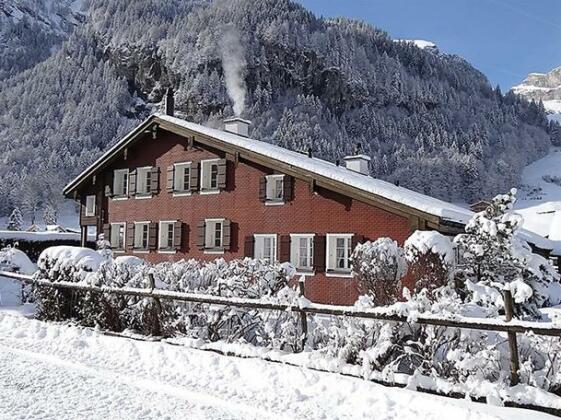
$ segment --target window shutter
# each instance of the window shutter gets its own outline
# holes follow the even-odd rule
[[[157,194],[159,191],[159,174],[160,172],[159,167],[152,167],[151,171],[150,182],[150,192],[153,194]]]
[[[133,223],[129,223],[128,225],[127,223],[126,236],[126,248],[131,251],[134,247],[134,240],[135,224]]]
[[[174,190],[174,165],[172,165],[167,167],[166,186],[167,192],[172,193]]]
[[[290,261],[290,251],[291,239],[289,235],[282,235],[280,238],[280,251],[279,260],[281,263]]]
[[[285,175],[283,181],[283,200],[286,202],[291,201],[293,197],[293,177],[288,175]]]
[[[224,250],[230,250],[231,246],[231,221],[227,219],[223,221],[223,246]]]
[[[178,221],[174,223],[173,238],[173,245],[174,249],[179,250],[181,249],[182,241],[182,231],[183,223]]]
[[[266,176],[264,176],[260,178],[259,194],[259,198],[261,202],[265,202],[267,199],[267,180]]]
[[[112,171],[111,172],[107,172],[105,175],[105,196],[108,197],[113,197],[113,177],[114,175]]]
[[[199,222],[197,226],[197,234],[198,232],[197,241],[197,246],[200,250],[204,250],[205,248],[205,237],[206,239],[205,231],[206,225],[204,220],[200,222]]]
[[[109,224],[104,224],[103,226],[103,230],[104,240],[110,242],[111,240],[111,225]]]
[[[255,239],[253,235],[249,235],[245,237],[244,244],[244,255],[245,257],[254,258]]]
[[[218,163],[217,183],[220,190],[222,190],[226,189],[227,173],[227,160],[225,159],[221,159]]]
[[[313,257],[314,265],[314,269],[318,272],[325,272],[326,266],[326,237],[321,235],[316,235],[314,238],[314,253]]]
[[[135,170],[129,172],[129,196],[135,196],[136,194],[137,175],[137,171]]]
[[[351,251],[350,249],[351,254],[359,243],[364,243],[364,237],[363,235],[353,234],[351,241]]]
[[[154,222],[150,222],[152,223],[149,223],[148,238],[148,249],[153,250],[157,248],[158,236],[158,223]]]
[[[200,164],[197,162],[198,163],[194,163],[191,165],[190,178],[190,188],[192,192],[194,192],[198,191],[199,183],[199,168]]]

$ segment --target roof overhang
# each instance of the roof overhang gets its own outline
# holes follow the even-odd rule
[[[194,138],[197,143],[212,147],[240,159],[262,165],[312,183],[316,186],[336,192],[357,200],[386,210],[409,219],[412,225],[425,223],[427,227],[445,231],[456,231],[461,224],[449,222],[438,216],[369,192],[345,183],[275,159],[257,152],[248,148],[243,148],[219,139],[161,118],[156,114],[151,116],[130,132],[65,187],[63,191],[64,196],[68,198],[75,198],[91,177],[96,175],[112,162],[122,156],[123,152],[146,134],[151,132],[151,127],[157,124],[159,128],[185,138]]]

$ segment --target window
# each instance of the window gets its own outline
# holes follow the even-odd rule
[[[112,223],[110,231],[110,240],[111,248],[115,250],[124,250],[125,244],[125,237],[126,223]]]
[[[223,247],[223,227],[224,219],[207,219],[205,222],[205,248],[210,249],[219,249]]]
[[[147,250],[149,243],[149,222],[135,222],[134,227],[134,249],[141,250]]]
[[[291,234],[291,262],[298,270],[305,271],[313,271],[314,236],[313,234]]]
[[[353,234],[327,234],[327,270],[332,271],[346,273],[350,273],[351,269],[350,262],[350,258],[352,251],[351,246],[351,242]]]
[[[183,193],[190,192],[191,164],[189,161],[188,163],[179,163],[174,165],[174,183],[173,188],[174,192]]]
[[[159,247],[160,250],[173,250],[175,245],[174,242],[174,231],[175,221],[161,221],[160,224]]]
[[[277,236],[274,234],[254,234],[255,242],[255,258],[260,259],[266,260],[268,262],[277,262]]]
[[[464,256],[464,251],[459,245],[455,247],[454,248],[454,261],[455,265],[460,266],[465,266],[466,262]]]
[[[137,168],[136,183],[136,196],[145,196],[151,194],[151,185],[152,167]]]
[[[284,175],[270,175],[266,176],[266,197],[267,201],[283,202],[284,196]]]
[[[211,160],[201,161],[201,191],[218,191],[219,187],[218,177],[219,173],[219,159],[215,159]]]
[[[126,197],[128,194],[128,181],[129,173],[128,169],[114,170],[113,190],[114,196],[119,197]]]
[[[85,215],[86,217],[95,216],[96,208],[96,196],[94,195],[88,195],[87,197],[86,195],[85,211]]]

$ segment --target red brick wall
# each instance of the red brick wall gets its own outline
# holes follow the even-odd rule
[[[183,250],[175,254],[161,254],[154,251],[139,256],[153,262],[185,258],[214,259],[217,255],[207,255],[197,248],[197,223],[206,218],[226,218],[232,220],[232,248],[223,255],[227,259],[244,257],[244,238],[255,233],[275,233],[280,235],[294,233],[353,233],[362,235],[369,240],[388,235],[401,244],[411,234],[408,219],[321,188],[314,193],[309,190],[309,184],[296,178],[294,185],[294,199],[281,206],[267,206],[259,200],[259,183],[262,176],[271,171],[257,165],[240,161],[236,168],[233,162],[228,162],[228,190],[215,195],[203,195],[196,193],[190,196],[174,197],[166,191],[166,168],[176,162],[193,161],[220,156],[219,152],[201,148],[185,150],[185,139],[169,134],[161,133],[155,141],[149,137],[140,141],[135,148],[128,151],[128,158],[114,163],[110,169],[125,168],[133,169],[137,167],[152,165],[160,167],[160,193],[149,199],[130,198],[122,201],[103,199],[105,222],[180,220],[189,226],[183,236]],[[340,304],[352,304],[357,298],[356,282],[352,279],[327,277],[322,273],[306,279],[306,296],[316,302]],[[97,188],[103,189],[103,177],[98,176]]]

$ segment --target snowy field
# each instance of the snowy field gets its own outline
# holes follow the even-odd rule
[[[146,342],[107,336],[89,329],[28,319],[18,311],[2,308],[0,314],[0,419],[165,418],[213,419],[292,418],[325,419],[329,418],[424,419],[529,419],[537,420],[555,418],[545,414],[519,409],[503,408],[433,396],[402,389],[385,387],[358,379],[252,359],[240,359],[158,342]]]

